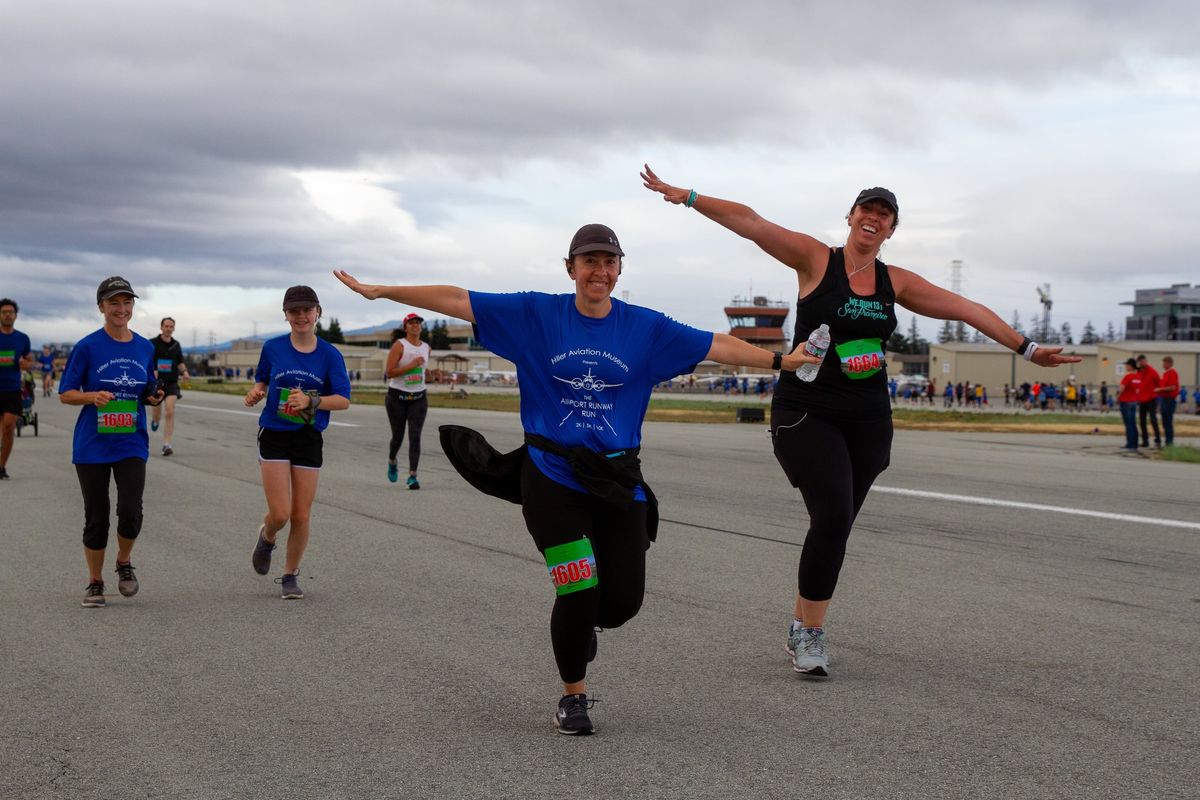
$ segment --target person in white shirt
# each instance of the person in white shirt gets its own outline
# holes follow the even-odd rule
[[[393,332],[393,343],[387,358],[385,372],[388,387],[385,405],[392,433],[389,445],[387,476],[389,481],[397,483],[399,475],[397,455],[404,439],[407,425],[409,435],[409,473],[406,483],[408,490],[420,489],[417,473],[420,456],[420,437],[428,409],[425,378],[430,351],[429,345],[420,339],[424,319],[415,313],[409,313],[404,319],[402,327]]]

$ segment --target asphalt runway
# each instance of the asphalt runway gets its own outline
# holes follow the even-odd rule
[[[325,460],[302,577],[306,600],[284,603],[271,579],[253,574],[249,557],[264,507],[254,448],[256,424],[234,397],[189,392],[181,404],[174,456],[150,458],[143,533],[134,554],[142,591],[130,600],[117,596],[109,551],[109,607],[83,610],[82,504],[69,453],[76,410],[39,398],[40,436],[19,438],[0,492],[0,705],[0,795],[6,798],[969,798],[1195,798],[1200,734],[1200,466],[1117,455],[1117,437],[898,432],[891,462],[860,514],[828,623],[833,677],[821,683],[796,676],[783,650],[807,513],[773,460],[763,425],[647,424],[644,471],[661,498],[663,523],[649,557],[648,591],[641,615],[621,629],[603,632],[589,679],[597,736],[556,736],[551,721],[560,688],[549,645],[550,581],[515,506],[477,494],[450,468],[436,443],[436,425],[455,422],[478,428],[503,450],[520,442],[516,415],[433,409],[427,423],[419,493],[385,481],[386,424],[383,407],[351,407],[326,434]]]

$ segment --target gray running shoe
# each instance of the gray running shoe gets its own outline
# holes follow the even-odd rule
[[[121,595],[127,597],[131,597],[137,594],[139,587],[139,583],[134,573],[134,568],[131,563],[121,564],[119,561],[116,566],[116,571],[119,577],[118,588]]]
[[[86,590],[85,596],[82,602],[82,606],[86,608],[103,608],[106,604],[104,593],[104,586],[103,582],[94,582],[89,584]]]
[[[794,670],[800,674],[817,677],[825,677],[829,674],[828,669],[829,661],[826,650],[825,633],[823,628],[804,627],[800,629],[800,633],[793,660]]]
[[[595,731],[587,712],[591,704],[584,693],[565,695],[560,699],[555,717],[555,723],[558,733],[568,735],[590,735]]]
[[[803,628],[794,628],[789,622],[787,640],[785,645],[785,649],[790,659],[794,659],[796,652],[800,645],[800,632]]]
[[[252,554],[252,564],[255,571],[261,575],[265,575],[269,573],[270,569],[272,551],[276,548],[276,544],[267,541],[264,536],[265,528],[265,523],[259,529],[257,542]]]
[[[293,573],[288,573],[275,580],[275,582],[281,585],[281,599],[287,600],[304,598],[304,592],[298,585],[297,574]]]

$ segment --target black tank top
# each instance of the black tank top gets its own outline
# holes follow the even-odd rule
[[[831,419],[844,420],[869,420],[890,416],[891,410],[888,392],[885,359],[886,343],[896,328],[895,295],[886,266],[879,258],[874,261],[876,292],[869,296],[857,296],[850,288],[842,248],[831,248],[825,274],[817,287],[806,297],[798,299],[793,347],[806,341],[811,332],[825,322],[831,332],[831,345],[815,379],[811,382],[801,381],[794,372],[782,371],[772,404],[782,409],[810,411]]]

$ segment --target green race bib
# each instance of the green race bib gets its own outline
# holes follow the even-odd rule
[[[836,345],[835,349],[840,360],[842,372],[849,378],[855,380],[867,378],[880,371],[884,366],[885,357],[880,338],[856,340]]]
[[[0,351],[0,368],[8,367],[12,367],[16,364],[15,351]]]
[[[97,409],[97,432],[101,434],[111,434],[132,433],[136,432],[139,410],[137,400],[112,400],[103,407]]]
[[[277,415],[281,418],[294,423],[300,424],[304,424],[308,421],[304,417],[292,415],[286,412],[285,408],[287,400],[292,390],[284,388],[280,390],[279,400],[277,408]]]
[[[402,381],[407,386],[419,384],[423,382],[423,366],[416,366],[402,373]]]
[[[545,559],[556,590],[556,594],[561,596],[597,586],[598,582],[595,558],[590,540],[585,537],[573,542],[548,548],[545,552]]]

